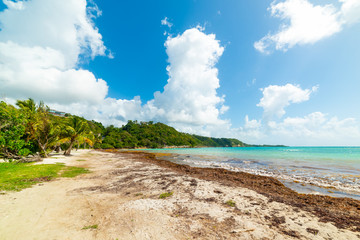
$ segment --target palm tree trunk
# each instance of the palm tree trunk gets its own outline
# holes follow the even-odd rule
[[[37,139],[38,145],[40,147],[41,151],[41,156],[46,157],[44,158],[48,158],[48,154],[46,152],[47,146],[47,142],[44,144],[41,143],[40,139]]]
[[[64,155],[69,156],[71,152],[73,145],[75,141],[73,140],[71,140],[69,148],[64,152]]]

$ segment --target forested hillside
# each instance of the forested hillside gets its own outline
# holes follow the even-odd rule
[[[59,151],[63,150],[65,155],[70,155],[72,148],[100,148],[104,149],[117,148],[156,148],[171,147],[175,146],[180,147],[219,147],[250,146],[236,139],[218,138],[212,138],[178,132],[173,128],[162,123],[129,121],[125,126],[119,127],[110,126],[104,127],[101,123],[94,121],[90,121],[80,117],[55,111],[50,109],[41,101],[38,105],[31,99],[21,101],[18,100],[15,107],[4,102],[0,102],[0,157],[7,159],[20,159],[30,155],[38,155],[45,157],[52,151]]]
[[[104,137],[101,146],[103,148],[133,148],[137,147],[158,148],[173,146],[190,147],[224,147],[245,146],[245,144],[237,139],[217,138],[212,138],[194,135],[178,132],[173,128],[162,123],[161,123],[129,121],[126,125],[120,128],[112,126],[107,127],[104,132]]]

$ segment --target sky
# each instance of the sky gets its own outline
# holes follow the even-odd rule
[[[360,140],[360,78],[360,0],[257,0],[249,1],[227,0],[134,0],[130,1],[70,0],[33,0],[21,1],[2,0],[0,6],[0,100],[13,104],[19,99],[33,98],[37,101],[43,100],[51,108],[102,122],[106,126],[110,125],[121,126],[129,120],[164,122],[180,131],[214,137],[232,137],[248,143],[259,144],[281,144],[293,146],[360,146]]]

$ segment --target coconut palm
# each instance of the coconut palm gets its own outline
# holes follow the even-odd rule
[[[67,119],[65,127],[63,132],[64,138],[61,140],[64,142],[69,142],[69,146],[67,150],[64,153],[64,155],[70,155],[73,146],[75,142],[86,142],[92,145],[92,142],[89,136],[91,135],[87,121],[85,119],[75,116],[71,116],[71,117]]]
[[[53,119],[51,119],[51,116],[45,111],[43,112],[38,112],[36,116],[36,121],[34,125],[33,124],[34,129],[34,133],[32,137],[36,142],[40,150],[41,155],[44,157],[48,157],[48,153],[52,147],[58,143],[59,141],[59,137],[61,132],[61,128],[59,124]]]
[[[30,138],[31,139],[34,134],[35,130],[34,129],[34,125],[36,122],[36,117],[37,109],[35,101],[32,99],[30,98],[26,100],[17,100],[16,104],[20,109],[23,113],[27,119],[25,127],[26,137],[26,138],[28,142]]]
[[[60,131],[59,125],[48,112],[48,107],[43,104],[42,100],[37,106],[33,99],[30,98],[26,100],[18,100],[16,104],[24,114],[27,119],[25,128],[26,130],[26,138],[28,143],[31,139],[38,148],[42,157],[48,157],[48,153],[51,147],[55,145],[59,139]]]

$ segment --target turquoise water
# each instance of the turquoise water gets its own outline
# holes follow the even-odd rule
[[[170,153],[173,155],[164,157],[168,160],[183,164],[187,164],[193,166],[223,168],[235,171],[243,171],[255,174],[275,177],[282,181],[288,186],[300,192],[319,194],[327,194],[337,196],[342,196],[360,198],[360,147],[255,147],[250,147],[246,148],[201,148],[163,149],[147,150],[151,152],[157,152]]]

